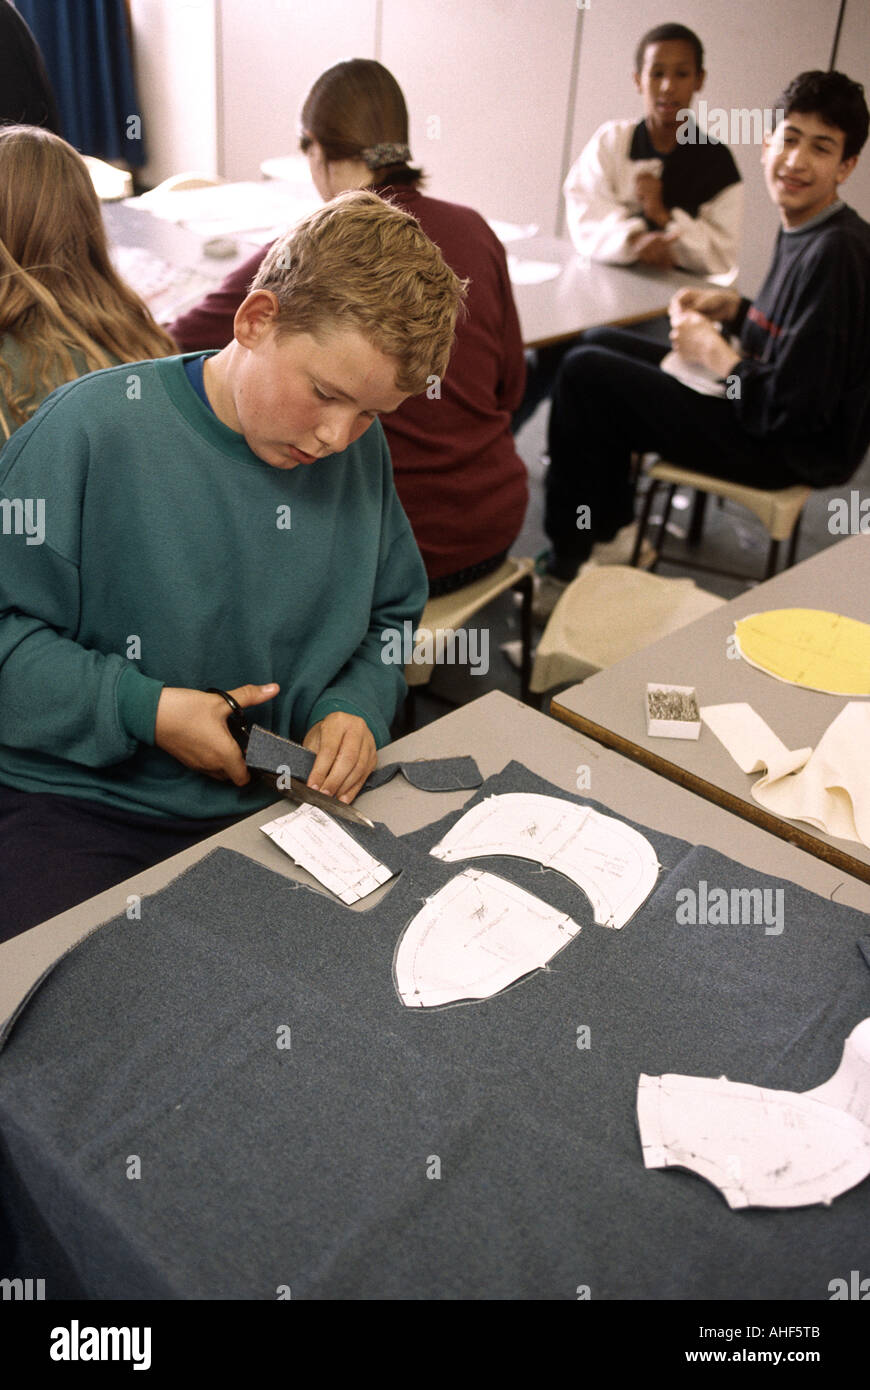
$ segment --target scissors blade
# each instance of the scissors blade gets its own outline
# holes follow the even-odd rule
[[[374,829],[374,823],[353,806],[343,802],[332,796],[308,787],[304,780],[294,776],[290,776],[290,787],[286,786],[286,775],[262,772],[258,775],[271,784],[279,794],[296,801],[316,806],[327,813],[359,825]]]

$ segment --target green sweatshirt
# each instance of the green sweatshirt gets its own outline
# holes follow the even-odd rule
[[[257,722],[297,741],[323,716],[339,709],[363,717],[380,746],[404,688],[402,669],[381,659],[388,646],[381,634],[418,620],[428,594],[425,573],[411,530],[395,492],[388,449],[377,421],[346,452],[286,471],[265,464],[201,402],[187,380],[181,356],[98,371],[58,389],[10,441],[0,457],[0,781],[16,789],[79,796],[146,814],[199,818],[242,813],[269,804],[275,793],[218,782],[185,767],[153,744],[155,716],[162,685],[201,688],[280,682],[280,695],[252,711]]]

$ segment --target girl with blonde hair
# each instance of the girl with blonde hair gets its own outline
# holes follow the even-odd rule
[[[15,125],[0,128],[0,442],[27,421],[47,395],[62,384],[88,372],[127,361],[166,356],[176,351],[173,340],[157,325],[142,300],[120,278],[110,262],[100,205],[83,159],[65,140],[43,128]]]

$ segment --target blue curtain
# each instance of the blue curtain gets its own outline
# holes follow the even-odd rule
[[[16,0],[16,7],[30,27],[40,47],[56,95],[64,137],[81,152],[109,159],[122,159],[131,167],[140,167],[146,160],[141,115],[136,97],[125,0]]]

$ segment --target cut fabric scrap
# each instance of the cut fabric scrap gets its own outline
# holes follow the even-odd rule
[[[824,610],[788,608],[749,615],[735,622],[735,637],[740,654],[748,663],[780,680],[826,693],[846,695],[870,695],[870,624]]]
[[[751,705],[741,703],[702,707],[702,717],[745,773],[768,770],[750,789],[755,801],[781,818],[801,820],[836,838],[856,841],[870,847],[870,705],[852,701],[833,720],[815,749],[788,750]]]
[[[304,804],[294,811],[262,826],[261,830],[268,836],[298,864],[347,905],[357,902],[394,876],[391,869],[373,857],[349,834],[328,815],[315,806]]]
[[[846,1039],[840,1064],[834,1075],[821,1086],[802,1093],[775,1090],[726,1080],[676,1075],[652,1076],[640,1074],[637,1096],[637,1115],[645,1167],[684,1167],[717,1186],[732,1209],[756,1206],[783,1208],[829,1203],[870,1175],[870,1017],[858,1024]]]
[[[364,785],[363,790],[373,790],[385,784],[401,771],[408,781],[418,790],[439,792],[474,789],[482,784],[482,776],[474,759],[469,756],[452,757],[392,763],[375,769]],[[315,754],[297,743],[283,738],[255,724],[251,729],[246,754],[246,763],[251,768],[275,773],[281,768],[289,768],[289,775],[307,780],[315,761]]]
[[[479,856],[509,855],[536,861],[567,876],[589,897],[598,924],[621,928],[645,901],[655,884],[660,866],[651,843],[635,829],[594,809],[551,796],[522,793],[511,793],[487,798],[462,816],[430,853],[447,863]]]
[[[394,962],[394,980],[399,997],[407,1007],[433,1007],[467,1000],[488,998],[545,964],[581,930],[576,922],[509,881],[485,871],[469,868],[458,874],[429,899],[407,926],[397,946]]]

